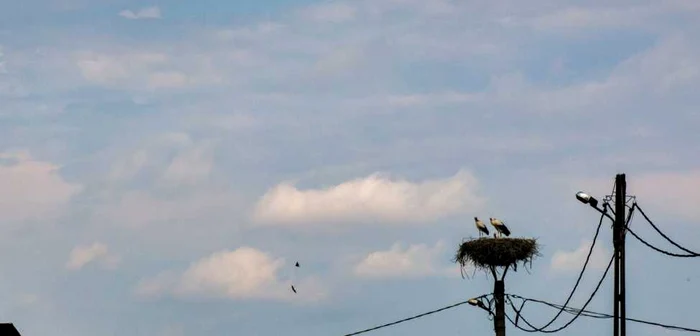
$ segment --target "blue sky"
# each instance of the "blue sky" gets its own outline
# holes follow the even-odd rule
[[[531,271],[508,274],[507,292],[562,303],[573,284],[599,216],[576,201],[573,194],[582,188],[601,198],[611,190],[615,173],[628,173],[629,192],[636,195],[643,209],[670,235],[691,248],[700,249],[700,159],[694,154],[700,141],[699,91],[700,87],[700,6],[694,1],[461,1],[375,0],[335,1],[174,1],[0,0],[0,261],[0,317],[17,325],[25,335],[278,335],[341,335],[441,307],[492,291],[492,282],[483,274],[463,280],[451,257],[462,238],[476,235],[472,217],[502,217],[516,236],[537,237],[544,246]],[[691,261],[660,256],[630,238],[628,242],[628,316],[698,328],[695,307],[700,270]],[[486,334],[493,328],[482,311],[467,306],[371,333],[375,335]],[[575,304],[582,304],[600,275],[611,250],[610,233],[606,225]],[[608,333],[612,322],[582,319],[567,329],[569,335]],[[608,281],[590,307],[601,312],[611,312],[611,287]],[[529,320],[546,322],[555,312],[531,305]],[[630,335],[658,335],[673,332],[629,324]],[[662,245],[640,216],[632,223],[645,238]],[[296,296],[287,289],[292,281],[300,291]],[[292,265],[298,259],[303,267],[295,272]]]

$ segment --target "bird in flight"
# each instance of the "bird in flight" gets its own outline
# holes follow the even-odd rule
[[[476,217],[474,217],[475,223],[476,226],[479,232],[479,236],[481,237],[483,233],[484,234],[487,236],[489,235],[489,232],[486,225],[480,220]]]
[[[491,223],[498,232],[502,238],[503,235],[507,236],[511,235],[509,230],[506,226],[501,220],[494,218],[489,218]]]
[[[291,289],[296,295],[297,291],[295,287],[294,286],[294,285],[291,285]],[[296,282],[296,271],[292,272],[294,273],[293,278],[293,282]],[[298,261],[297,261],[294,266],[297,268],[300,268],[300,265]]]

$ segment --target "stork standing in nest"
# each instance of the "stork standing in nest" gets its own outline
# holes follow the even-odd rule
[[[484,234],[488,237],[489,233],[487,226],[480,220],[476,217],[474,217],[475,223],[476,226],[479,232],[479,236],[481,237],[483,233]]]
[[[501,238],[503,235],[508,236],[510,235],[510,231],[502,221],[495,218],[489,218],[490,220],[491,226],[492,224],[499,234]]]

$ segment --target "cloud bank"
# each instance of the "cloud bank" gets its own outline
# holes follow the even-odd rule
[[[287,265],[283,258],[275,258],[265,252],[249,247],[240,247],[232,251],[228,250],[219,251],[192,263],[187,269],[181,272],[166,271],[154,277],[145,279],[140,283],[136,289],[137,294],[148,297],[157,296],[165,294],[181,298],[193,298],[243,300],[257,299],[264,300],[317,300],[325,296],[325,290],[317,280],[312,277],[302,278],[295,286],[304,290],[304,295],[296,296],[290,289],[291,282],[280,278],[280,271],[286,267],[293,267],[293,265]]]
[[[467,171],[460,171],[450,178],[413,182],[405,180],[393,179],[387,175],[377,174],[344,182],[337,185],[319,189],[300,190],[291,183],[282,183],[266,192],[258,202],[253,217],[259,222],[271,225],[305,225],[323,222],[343,222],[373,220],[391,223],[420,222],[429,221],[448,216],[476,210],[484,205],[485,199],[477,194],[478,183],[475,177]]]
[[[433,247],[426,244],[415,244],[407,246],[399,242],[393,244],[389,250],[382,251],[378,251],[370,253],[354,267],[354,272],[356,276],[364,278],[382,279],[386,278],[407,277],[421,277],[439,275],[455,275],[459,273],[457,266],[447,267],[445,265],[447,260],[441,260],[446,250],[445,242],[439,241]]]

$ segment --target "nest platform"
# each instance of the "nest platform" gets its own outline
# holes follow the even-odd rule
[[[461,243],[456,254],[455,259],[462,267],[471,264],[480,269],[490,269],[493,267],[512,267],[516,269],[519,263],[525,265],[532,262],[535,257],[539,255],[539,247],[536,239],[516,238],[501,238],[481,237],[483,238],[472,239]]]

